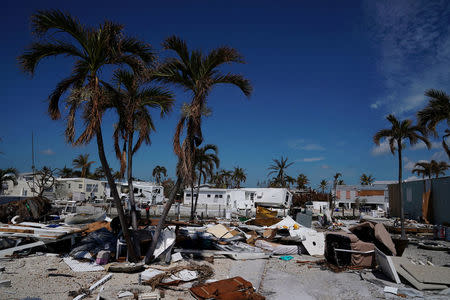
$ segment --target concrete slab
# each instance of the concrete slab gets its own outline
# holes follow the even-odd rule
[[[418,281],[405,270],[402,265],[404,265],[411,264],[408,259],[407,259],[403,257],[397,257],[393,256],[395,257],[391,257],[392,261],[397,272],[400,275],[414,287],[417,289],[422,290],[440,290],[445,289],[448,287],[446,285],[430,284],[423,283]]]
[[[234,260],[229,272],[229,278],[239,276],[252,283],[252,284],[256,291],[259,289],[264,271],[267,261],[266,259],[258,259],[256,260],[246,260],[245,262],[239,261],[235,261]]]
[[[309,300],[310,299],[315,299],[317,298],[312,296],[307,292],[308,288],[301,283],[296,277],[291,274],[284,272],[272,270],[267,270],[262,283],[263,289],[262,294],[268,299],[274,300],[297,299]]]
[[[425,265],[402,264],[403,268],[409,273],[416,279],[421,282],[425,283],[450,285],[450,268]]]

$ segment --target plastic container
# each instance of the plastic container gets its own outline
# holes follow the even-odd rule
[[[437,225],[435,226],[434,227],[434,239],[439,240],[444,240],[446,237],[445,228],[446,227],[441,225]]]

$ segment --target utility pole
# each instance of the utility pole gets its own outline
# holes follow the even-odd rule
[[[34,148],[34,135],[32,130],[32,164],[33,180],[33,189],[32,187],[33,198],[35,195],[35,165]]]

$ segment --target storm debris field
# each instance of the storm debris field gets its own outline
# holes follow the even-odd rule
[[[0,299],[7,299],[161,299],[354,299],[399,298],[447,299],[450,295],[450,243],[436,235],[432,225],[409,222],[408,243],[399,243],[393,219],[364,217],[353,221],[322,218],[312,222],[309,227],[302,225],[289,216],[278,218],[267,209],[259,207],[255,218],[230,220],[217,218],[194,222],[168,221],[159,238],[152,263],[144,264],[144,255],[151,242],[157,220],[141,220],[138,230],[133,232],[134,241],[138,247],[142,262],[127,262],[127,250],[120,232],[114,229],[114,220],[102,215],[100,219],[84,216],[86,223],[65,224],[64,220],[45,222],[26,221],[0,225]]]

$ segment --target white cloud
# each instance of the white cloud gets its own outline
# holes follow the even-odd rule
[[[380,143],[381,144],[372,148],[372,155],[376,155],[375,156],[384,154],[388,153],[392,153],[390,152],[390,148],[388,140],[385,139]]]
[[[441,161],[448,161],[448,157],[445,151],[441,151],[434,153],[431,158],[432,160]]]
[[[415,166],[415,162],[410,161],[408,162],[404,165],[404,169],[410,171],[412,171],[413,170]]]
[[[317,151],[322,151],[326,149],[322,146],[316,143],[308,143],[303,139],[295,139],[297,140],[292,140],[288,141],[288,146],[291,148],[299,150],[303,150],[312,151],[316,150]]]
[[[450,70],[447,63],[450,58],[450,27],[448,23],[450,16],[450,8],[447,1],[411,1],[407,0],[391,1],[378,1],[366,0],[365,4],[368,23],[374,32],[375,39],[374,44],[379,49],[381,57],[378,62],[379,73],[383,76],[386,93],[382,94],[369,106],[374,109],[383,107],[390,112],[401,114],[415,111],[426,102],[424,91],[430,88],[435,88],[439,89],[450,84]]]
[[[42,150],[41,153],[45,155],[54,155],[55,153],[52,149],[48,148],[49,149]]]
[[[304,158],[297,161],[308,162],[312,162],[321,161],[325,159],[324,157],[313,157],[309,158]]]
[[[421,141],[418,142],[418,143],[410,148],[412,150],[416,150],[429,149],[425,146],[427,145]],[[431,149],[437,149],[442,147],[441,143],[439,142],[431,142]]]

